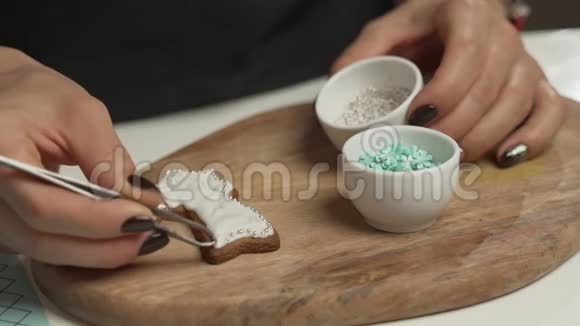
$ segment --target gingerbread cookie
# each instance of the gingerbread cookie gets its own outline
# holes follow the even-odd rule
[[[209,264],[221,264],[242,254],[271,252],[280,248],[279,236],[271,224],[256,210],[242,203],[238,200],[232,184],[218,177],[213,170],[198,171],[171,170],[160,180],[158,187],[164,199],[168,206],[181,212],[196,221],[204,224],[215,236],[215,244],[210,247],[201,247],[202,256]],[[192,230],[195,237],[200,241],[211,241],[209,235],[196,230]]]

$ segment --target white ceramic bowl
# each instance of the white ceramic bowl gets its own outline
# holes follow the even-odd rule
[[[385,126],[370,129],[352,136],[344,145],[341,172],[343,184],[340,190],[343,195],[351,200],[356,208],[363,216],[368,224],[380,230],[399,233],[414,232],[424,229],[432,225],[445,209],[457,184],[461,149],[453,139],[443,133],[427,128],[411,126]],[[438,167],[410,172],[392,172],[367,167],[357,161],[364,152],[375,152],[389,144],[403,144],[409,146],[416,145],[432,154],[434,161],[440,163]]]
[[[347,139],[359,132],[377,124],[401,125],[406,123],[406,114],[410,103],[423,86],[423,78],[417,66],[407,59],[393,56],[382,56],[360,61],[351,65],[340,71],[330,78],[319,93],[315,103],[316,114],[325,132],[336,147],[340,150]],[[363,125],[349,126],[338,123],[340,117],[349,104],[359,92],[370,86],[378,89],[397,86],[409,88],[412,92],[401,105],[385,116]]]

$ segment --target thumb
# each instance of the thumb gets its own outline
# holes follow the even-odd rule
[[[357,61],[371,57],[381,55],[388,53],[396,47],[400,45],[413,43],[420,38],[424,36],[425,31],[416,24],[412,24],[410,19],[404,11],[398,9],[393,12],[380,17],[367,23],[353,42],[348,46],[334,63],[331,69],[332,74],[349,65]]]
[[[73,121],[69,121],[69,125],[67,137],[70,155],[79,166],[89,181],[114,190],[119,190],[127,184],[126,179],[135,169],[134,163],[115,131],[107,108],[99,101],[91,97],[76,104],[77,112]]]

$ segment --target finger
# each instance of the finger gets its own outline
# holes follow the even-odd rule
[[[361,31],[350,46],[347,47],[335,62],[330,70],[332,74],[347,66],[357,61],[371,57],[385,54],[398,45],[403,42],[412,43],[425,32],[415,25],[410,24],[401,13],[401,11],[396,10],[391,13],[378,18],[368,23]]]
[[[57,265],[68,265],[95,268],[115,268],[133,262],[137,256],[148,254],[165,246],[169,241],[166,235],[154,235],[144,234],[128,236],[107,240],[97,241],[42,233],[32,229],[20,221],[6,205],[0,203],[0,222],[3,226],[0,230],[0,236],[9,247],[13,248],[19,253],[40,261]]]
[[[16,254],[13,250],[7,247],[5,247],[1,242],[0,245],[0,255],[4,254],[11,255]]]
[[[535,104],[534,109],[528,120],[502,143],[497,150],[496,157],[499,167],[510,167],[523,161],[537,156],[547,149],[563,122],[565,117],[565,111],[563,101],[560,96],[546,80],[542,80],[538,84],[535,90]]]
[[[417,96],[410,105],[411,109],[408,113],[408,122],[412,125],[424,126],[446,115],[453,110],[466,95],[480,75],[485,59],[486,47],[488,43],[490,18],[483,10],[477,14],[472,8],[465,8],[465,1],[450,1],[441,12],[441,17],[438,24],[438,32],[445,45],[442,61],[433,78]]]
[[[437,35],[432,34],[425,37],[413,44],[404,44],[401,46],[395,48],[389,53],[406,58],[416,64],[425,78],[425,80],[430,80],[440,63],[443,55],[444,49]]]
[[[520,124],[525,120],[532,108],[535,86],[541,75],[541,70],[535,67],[532,59],[526,56],[521,59],[514,67],[510,75],[510,78],[501,92],[499,98],[493,106],[481,119],[478,123],[459,143],[464,152],[464,161],[472,161],[476,160],[494,148],[504,139]]]
[[[489,48],[487,51],[486,63],[482,72],[468,93],[460,102],[455,109],[440,119],[430,125],[430,127],[446,134],[457,140],[462,139],[477,123],[488,110],[496,100],[510,75],[511,70],[518,57],[520,57],[523,49],[518,40],[519,37],[513,28],[509,27],[505,28],[498,28],[502,33],[492,33],[492,38],[489,42]]]
[[[70,120],[66,122],[65,134],[69,151],[87,178],[92,182],[112,189],[119,190],[126,185],[126,179],[135,169],[134,163],[115,132],[107,108],[97,99],[90,97],[85,97],[70,104],[72,110],[81,110],[83,114],[72,114]]]
[[[151,230],[153,226],[153,219],[150,210],[136,202],[118,199],[114,200],[93,200],[18,173],[13,173],[0,184],[0,194],[5,201],[23,220],[30,227],[41,232],[95,239],[113,238],[131,232],[142,232]]]

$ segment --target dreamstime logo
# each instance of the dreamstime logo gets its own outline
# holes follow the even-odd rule
[[[244,201],[257,200],[307,201],[329,191],[335,191],[345,199],[357,199],[370,191],[377,200],[388,198],[395,200],[409,199],[418,201],[427,199],[437,201],[443,199],[446,193],[451,193],[458,199],[471,201],[479,199],[479,194],[473,187],[482,174],[482,170],[478,165],[469,163],[454,167],[448,173],[439,168],[432,168],[421,173],[402,172],[388,173],[363,173],[364,167],[361,163],[346,160],[343,154],[338,154],[335,162],[314,162],[306,169],[281,162],[251,162],[241,169],[233,170],[227,163],[214,161],[195,169],[199,171],[211,169],[221,178],[230,182],[239,192],[240,199]],[[157,184],[161,188],[171,189],[172,200],[187,201],[193,199],[197,195],[201,195],[211,200],[217,200],[217,189],[210,180],[198,180],[200,186],[195,188],[199,193],[194,193],[184,176],[180,178],[163,178],[168,173],[191,170],[190,166],[178,161],[172,161],[159,165],[154,165],[149,162],[141,162],[135,166],[140,175],[145,175],[152,181],[173,180],[164,184]],[[123,179],[129,166],[126,161],[127,157],[122,148],[115,150],[112,161],[101,162],[95,166],[89,178],[90,182],[104,185],[118,192],[127,185]],[[369,132],[364,141],[368,150],[375,151],[400,139],[396,129],[387,127],[376,132]],[[138,182],[131,189],[134,197],[140,198],[142,191]]]
[[[365,132],[361,134],[360,141],[360,147],[363,152],[374,153],[378,152],[383,149],[387,146],[391,144],[397,145],[401,143],[401,138],[398,130],[391,125],[384,123],[379,123],[373,125]]]
[[[362,163],[354,162],[343,158],[338,164],[343,177],[338,178],[337,188],[342,197],[353,200],[370,193],[375,200],[390,199],[394,201],[404,200],[409,201],[439,201],[447,199],[451,195],[463,200],[479,200],[479,193],[471,188],[482,174],[482,170],[477,164],[466,163],[446,169],[436,167],[421,171],[384,172],[380,170],[376,173],[369,173]]]

